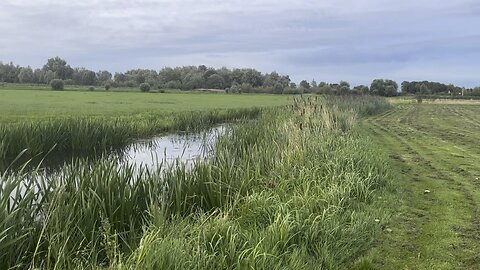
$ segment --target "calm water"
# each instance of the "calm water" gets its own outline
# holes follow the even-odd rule
[[[115,153],[120,159],[121,163],[126,163],[134,165],[136,167],[145,167],[153,169],[162,163],[166,166],[170,165],[177,160],[184,162],[187,166],[191,166],[196,158],[204,159],[212,152],[218,136],[224,133],[226,128],[225,126],[220,126],[201,133],[184,135],[180,134],[173,134],[156,137],[146,140],[139,140],[125,149],[120,154]]]
[[[195,134],[170,134],[137,141],[125,148],[116,150],[104,155],[108,158],[118,160],[118,166],[127,165],[131,165],[137,170],[140,168],[146,168],[150,170],[165,169],[177,161],[184,163],[186,168],[190,168],[195,160],[207,158],[212,152],[218,136],[224,134],[226,130],[226,126],[219,126],[209,130]],[[47,159],[38,167],[42,168],[35,174],[24,174],[24,180],[33,179],[36,181],[25,181],[28,183],[41,183],[54,175],[62,175],[65,171],[65,166],[73,161],[73,159],[85,159],[85,157],[76,156],[67,158],[60,156],[54,156]],[[15,197],[24,195],[30,189],[38,190],[39,186],[35,185],[27,186],[19,185],[10,196],[11,204],[14,204]],[[0,191],[4,189],[2,187],[6,182],[2,181],[4,179],[0,172]],[[14,171],[18,171],[19,165],[10,167],[9,172],[15,167]],[[88,157],[87,159],[93,161],[102,157]],[[34,166],[29,166],[28,170],[33,170]],[[36,199],[41,201],[41,196]],[[4,195],[0,192],[0,197]]]
[[[191,166],[196,158],[204,159],[211,153],[219,135],[224,134],[227,126],[221,125],[199,133],[181,134],[169,134],[146,139],[138,140],[124,148],[116,149],[103,154],[104,157],[115,159],[119,161],[119,166],[127,163],[132,165],[137,168],[144,167],[151,169],[156,169],[161,163],[163,169],[177,161],[184,162],[187,167]],[[76,159],[87,159],[93,161],[102,157],[102,155],[90,156],[70,156],[54,155],[46,158],[42,161],[40,166],[46,174],[61,172],[63,167]],[[9,171],[16,170],[22,166],[23,162],[18,162],[10,167]],[[38,165],[39,161],[35,161],[30,164],[31,169]],[[8,167],[4,164],[0,168],[2,172]]]

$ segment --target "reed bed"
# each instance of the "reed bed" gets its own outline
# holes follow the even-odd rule
[[[386,190],[390,173],[389,167],[367,138],[356,131],[356,123],[363,107],[355,102],[367,103],[368,99],[330,99],[312,97],[295,99],[291,108],[267,110],[256,120],[243,122],[227,130],[216,143],[213,156],[204,162],[199,160],[189,169],[179,162],[164,170],[136,170],[131,166],[117,166],[116,160],[102,159],[94,162],[82,161],[74,162],[58,174],[40,177],[40,172],[2,175],[0,194],[0,269],[295,269],[348,269],[354,267],[359,258],[371,245],[381,228],[375,219],[381,219],[387,214],[377,198]]]
[[[50,152],[54,154],[64,153],[84,154],[101,153],[106,150],[125,146],[133,140],[166,132],[185,132],[196,131],[208,128],[216,124],[236,120],[257,118],[261,113],[262,109],[258,108],[217,110],[197,112],[180,112],[161,115],[155,114],[139,114],[128,117],[91,117],[55,118],[44,120],[25,121],[0,125],[0,161],[6,163],[14,158],[21,152],[25,150],[24,157],[40,156]]]

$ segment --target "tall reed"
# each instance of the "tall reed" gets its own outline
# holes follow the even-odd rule
[[[108,118],[98,117],[53,118],[48,120],[25,121],[0,125],[0,162],[6,163],[14,158],[25,149],[24,157],[32,157],[50,152],[54,154],[71,153],[79,154],[92,153],[100,153],[111,148],[124,146],[134,139],[150,136],[165,132],[181,132],[196,131],[210,127],[215,124],[224,122],[258,117],[263,109],[257,108],[242,109],[214,110],[202,112],[182,112],[159,115],[144,114],[125,117]]]

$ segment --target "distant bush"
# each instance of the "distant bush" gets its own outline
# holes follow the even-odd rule
[[[64,90],[64,84],[63,80],[59,79],[53,79],[52,81],[51,79],[50,85],[53,91],[54,90]]]
[[[91,86],[89,87],[89,91],[94,91],[95,89],[95,87]]]
[[[141,85],[140,83],[140,90],[143,92],[149,92],[150,90],[150,84],[146,83],[142,83]]]
[[[275,85],[274,85],[272,90],[274,94],[282,94],[284,90],[284,86],[283,85],[279,83],[275,83]]]
[[[164,86],[164,88],[171,89],[179,89],[183,86],[182,85],[180,81],[171,81],[167,82]]]
[[[291,94],[289,95],[296,94],[303,94],[303,88],[292,87],[288,87],[284,89],[283,94]]]
[[[251,84],[245,83],[244,83],[240,85],[239,90],[238,92],[241,93],[249,93],[253,92],[253,88]]]
[[[160,93],[165,93],[165,90],[161,89],[163,90],[159,90]]]
[[[107,85],[106,83],[104,87],[106,91],[109,91],[111,87],[110,83],[107,83]]]
[[[75,83],[76,82],[72,79],[66,79],[65,81],[64,79],[64,84],[67,85],[74,85]]]

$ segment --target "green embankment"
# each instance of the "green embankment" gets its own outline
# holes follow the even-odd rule
[[[396,183],[400,196],[392,204],[395,210],[392,214],[391,232],[386,234],[371,255],[377,269],[480,269],[480,215],[479,211],[480,197],[480,103],[471,101],[467,102],[438,101],[427,104],[407,104],[403,101],[396,105],[394,110],[367,119],[364,124],[364,128],[379,147],[390,155],[390,161],[398,171]]]

